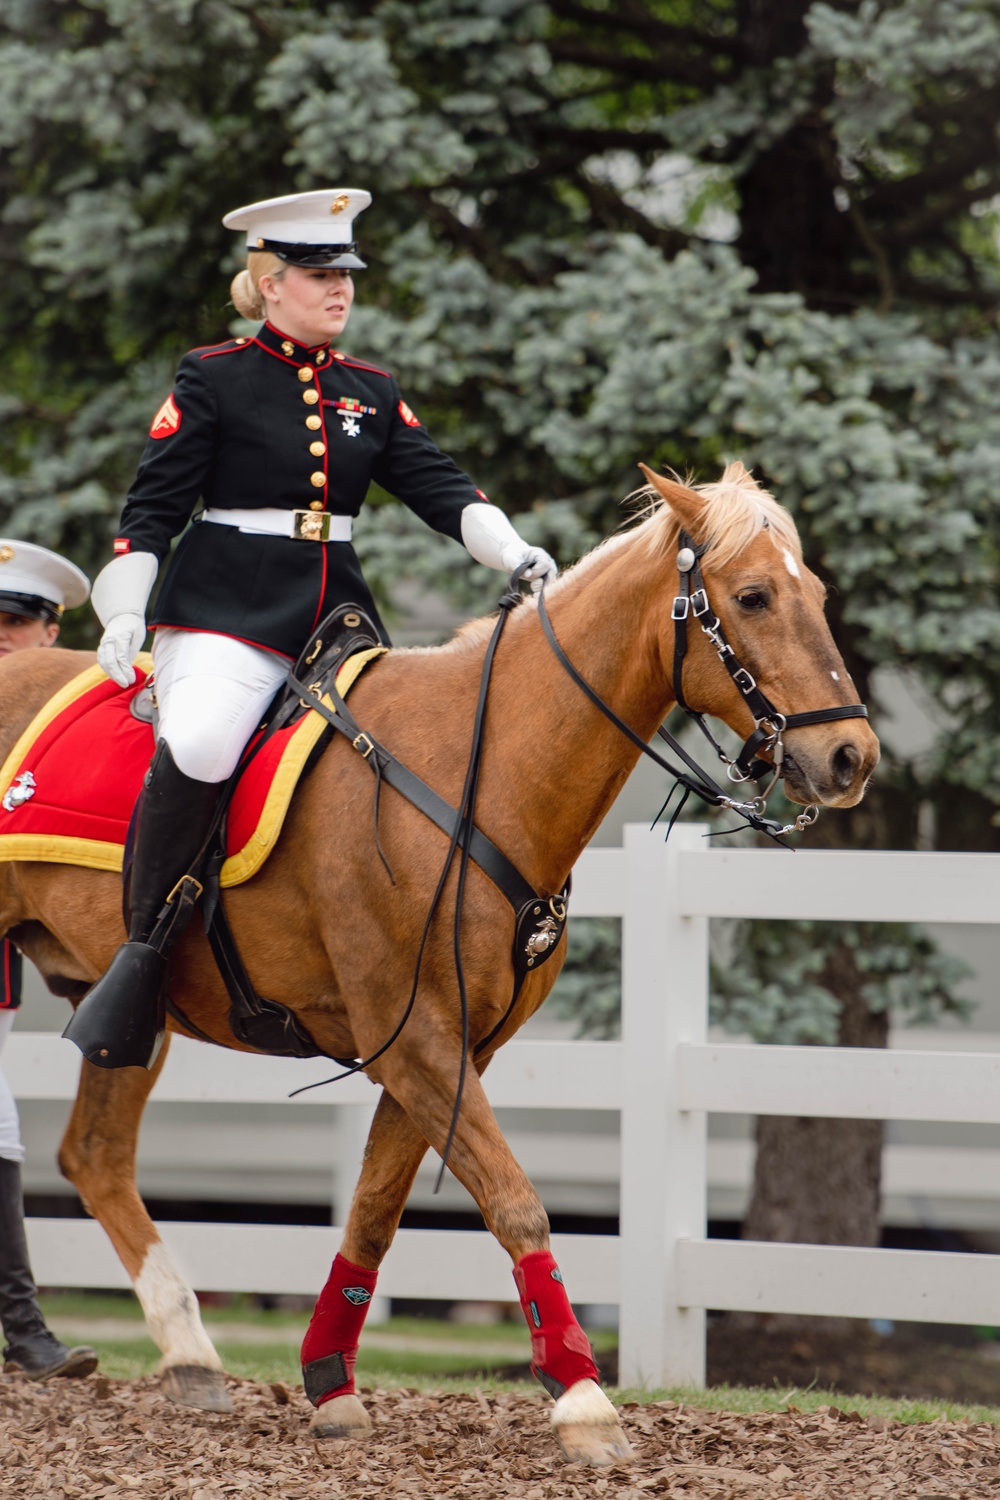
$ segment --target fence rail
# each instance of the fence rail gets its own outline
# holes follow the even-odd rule
[[[706,1238],[706,1111],[1000,1123],[1000,1054],[707,1044],[708,920],[712,916],[991,923],[1000,917],[1000,856],[711,849],[699,825],[678,825],[668,846],[641,827],[626,827],[624,848],[586,851],[574,874],[573,915],[623,918],[622,1042],[511,1042],[484,1078],[495,1106],[619,1111],[621,1122],[621,1236],[554,1236],[553,1244],[575,1301],[619,1303],[622,1383],[651,1386],[704,1382],[706,1307],[983,1324],[1000,1322],[1000,1257],[711,1241]],[[168,1223],[160,1229],[198,1289],[310,1293],[321,1285],[342,1233],[337,1229]],[[511,1300],[507,1258],[485,1233],[400,1231],[379,1279],[387,1296]],[[328,1064],[247,1057],[176,1041],[153,1097],[159,1101],[284,1104],[290,1089],[328,1074]],[[38,1279],[48,1285],[122,1286],[128,1283],[99,1228],[86,1220],[30,1220],[29,1233]],[[20,1098],[72,1098],[79,1066],[74,1048],[51,1036],[24,1034],[7,1043]],[[375,1093],[357,1077],[338,1085],[337,1102],[371,1108]],[[305,1095],[301,1107],[330,1100]]]

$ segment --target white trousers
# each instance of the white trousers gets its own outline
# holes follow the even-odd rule
[[[25,1151],[21,1140],[18,1113],[13,1095],[1,1070],[0,1073],[0,1158],[20,1163],[25,1160]],[[13,1025],[16,1011],[12,1009],[0,1011],[0,1053]]]
[[[179,770],[192,779],[212,783],[228,779],[286,673],[289,664],[277,655],[223,635],[167,628],[155,630],[153,648],[160,737],[167,743]]]

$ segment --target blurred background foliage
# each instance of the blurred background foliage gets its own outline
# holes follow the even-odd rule
[[[797,516],[808,562],[831,586],[830,621],[858,688],[877,716],[884,675],[910,684],[933,730],[918,752],[889,743],[876,783],[860,808],[822,819],[810,842],[872,847],[997,848],[1000,798],[1000,608],[997,601],[1000,384],[997,121],[1000,104],[1000,6],[996,0],[782,0],[145,0],[7,0],[0,18],[0,300],[6,344],[0,375],[0,529],[65,551],[93,574],[101,564],[147,429],[183,349],[239,331],[226,289],[241,249],[219,220],[236,203],[334,182],[369,186],[376,200],[358,226],[369,264],[343,347],[395,369],[417,414],[525,532],[569,563],[616,526],[639,460],[712,479],[725,459],[741,457]],[[497,583],[377,494],[359,539],[368,572],[382,600],[408,575],[479,611],[493,606]],[[794,956],[844,938],[785,927],[785,978],[775,978],[767,940],[743,934],[747,990],[718,989],[719,1014],[760,1034],[785,1035],[773,984],[804,996],[819,1041],[825,1004]],[[874,934],[886,992],[905,998],[898,953],[907,944],[913,995],[954,1004],[954,988],[921,933]],[[67,621],[67,640],[93,642],[93,622]],[[580,963],[593,973],[608,942],[595,938]]]

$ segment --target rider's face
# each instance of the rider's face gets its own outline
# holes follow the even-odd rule
[[[28,618],[5,612],[0,612],[0,657],[30,647],[53,645],[59,633],[59,624],[42,619]]]
[[[276,328],[302,343],[311,346],[336,339],[346,326],[354,296],[354,286],[350,271],[331,268],[327,269],[309,268],[289,264],[280,279],[269,276],[260,277],[260,290],[268,305],[268,320]]]

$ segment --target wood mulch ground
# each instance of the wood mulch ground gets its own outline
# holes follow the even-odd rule
[[[299,1389],[230,1379],[234,1415],[212,1416],[177,1408],[160,1395],[154,1378],[122,1382],[99,1376],[35,1387],[19,1376],[0,1377],[0,1492],[5,1500],[119,1500],[133,1493],[145,1500],[258,1500],[389,1500],[393,1497],[466,1500],[589,1500],[593,1496],[637,1500],[647,1496],[718,1500],[976,1500],[1000,1493],[1000,1430],[987,1425],[939,1421],[916,1426],[862,1417],[832,1406],[807,1416],[797,1411],[749,1415],[702,1411],[670,1402],[628,1405],[622,1415],[636,1455],[631,1463],[600,1472],[562,1462],[549,1427],[549,1403],[542,1393],[439,1395],[396,1390],[365,1393],[376,1434],[366,1445],[315,1443],[307,1438],[308,1407]]]

